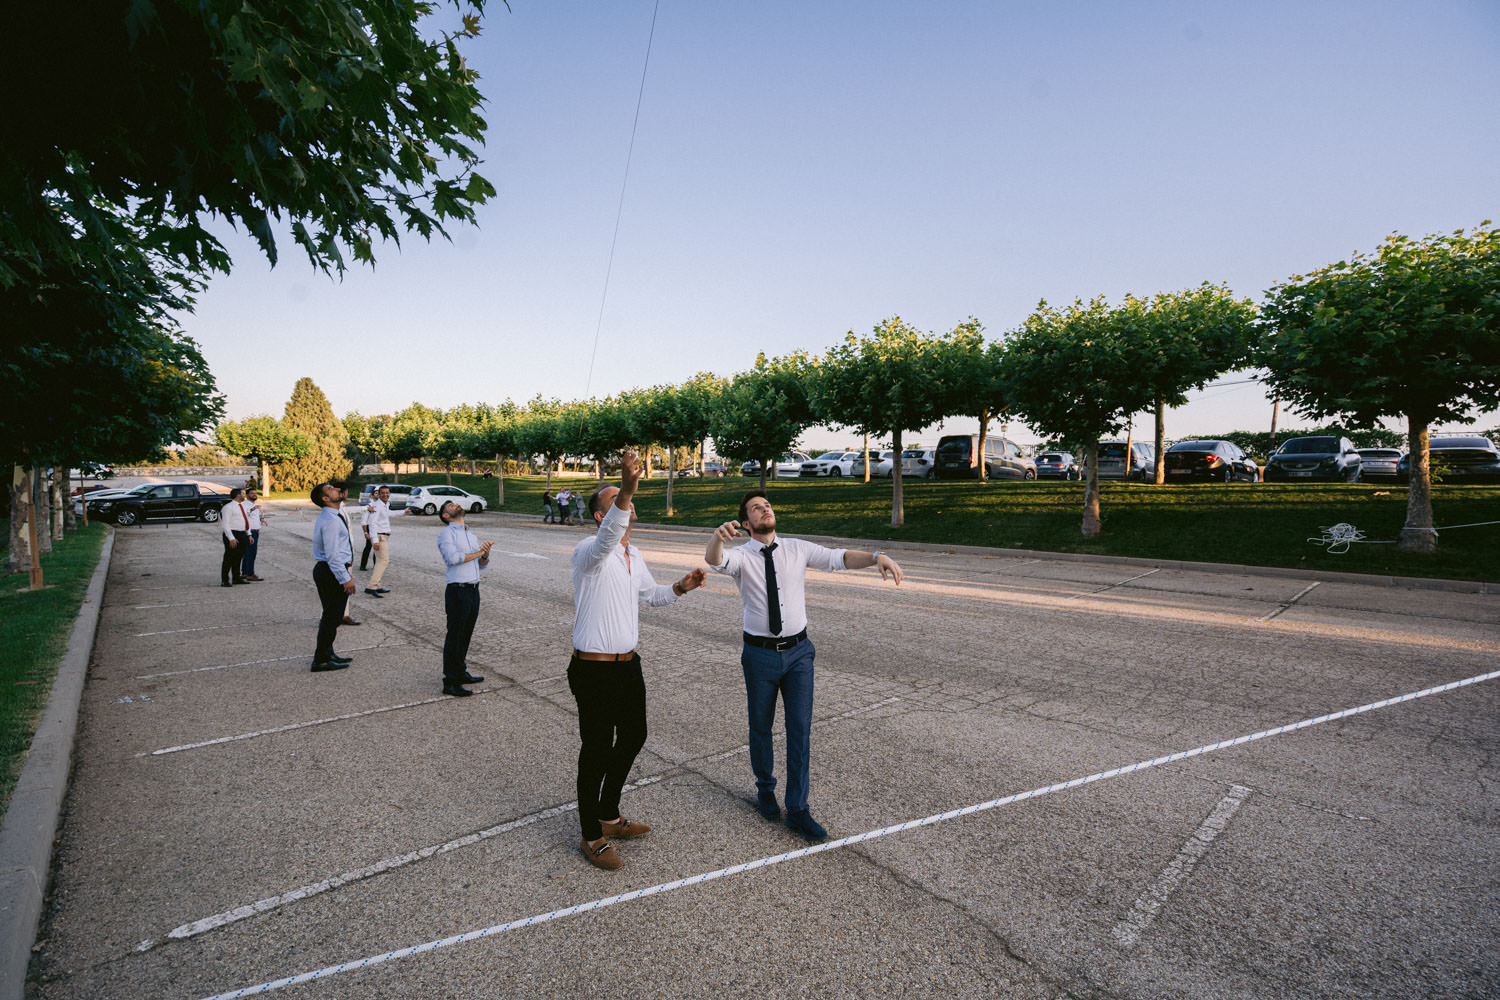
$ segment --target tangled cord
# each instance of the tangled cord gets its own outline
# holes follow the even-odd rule
[[[1371,540],[1366,538],[1363,532],[1350,523],[1341,522],[1331,526],[1321,526],[1322,536],[1306,539],[1309,543],[1327,547],[1326,551],[1332,554],[1343,554],[1348,552],[1350,545],[1355,543],[1374,544],[1395,544],[1395,540]],[[1500,524],[1500,521],[1490,521],[1430,528],[1434,534],[1440,531],[1462,528],[1495,525]]]

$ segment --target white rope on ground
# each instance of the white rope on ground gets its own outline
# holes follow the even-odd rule
[[[1342,522],[1331,526],[1320,526],[1321,537],[1306,539],[1310,543],[1325,546],[1330,554],[1345,554],[1352,543],[1377,544],[1395,544],[1395,540],[1371,540],[1366,538],[1362,532],[1350,523]],[[1490,521],[1430,528],[1434,533],[1462,528],[1497,525],[1500,521]]]
[[[503,923],[404,948],[209,996],[202,1000],[234,1000],[377,965],[632,901],[719,879],[945,821],[1222,750],[1499,678],[1500,670],[1487,673],[1194,748],[941,813],[716,870]]]

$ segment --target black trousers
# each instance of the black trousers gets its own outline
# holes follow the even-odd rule
[[[234,530],[233,535],[236,544],[231,547],[229,538],[223,538],[223,556],[221,564],[221,581],[225,583],[234,582],[239,582],[243,576],[242,564],[249,545],[250,535],[246,532]]]
[[[445,590],[445,608],[447,623],[447,631],[443,648],[443,667],[444,683],[462,683],[461,679],[467,672],[466,656],[469,649],[480,606],[479,587],[462,584],[448,583]]]
[[[595,841],[602,835],[599,821],[620,816],[620,796],[629,772],[647,737],[645,688],[639,655],[625,661],[595,661],[579,659],[575,654],[570,661],[567,673],[570,688],[577,702],[581,747],[578,763],[577,791],[581,832],[584,840]]]
[[[360,568],[362,571],[367,569],[368,560],[371,553],[374,537],[366,534],[363,549],[360,559]]]
[[[348,595],[326,562],[320,561],[314,565],[313,577],[322,607],[322,613],[319,623],[314,661],[325,661],[334,652],[333,645],[337,629],[342,622],[347,605]]]

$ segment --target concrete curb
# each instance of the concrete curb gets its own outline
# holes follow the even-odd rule
[[[104,542],[99,561],[87,589],[40,722],[0,829],[0,943],[0,1000],[23,1000],[28,966],[43,907],[43,896],[48,882],[53,845],[70,776],[80,702],[95,637],[115,535],[112,531]]]
[[[838,547],[858,547],[892,552],[901,550],[951,553],[997,558],[1035,559],[1147,568],[1170,568],[1225,575],[1253,575],[1412,589],[1488,595],[1500,593],[1500,582],[1469,581],[1283,567],[1247,565],[987,547],[957,544],[862,539],[800,534],[796,536]],[[636,529],[709,534],[714,528],[697,526],[648,524],[641,522]],[[490,511],[504,517],[540,522],[543,516]]]

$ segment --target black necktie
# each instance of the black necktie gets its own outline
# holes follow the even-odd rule
[[[767,600],[770,630],[773,635],[780,635],[783,627],[775,568],[772,554],[778,543],[774,543],[761,549],[765,560],[765,569]]]

